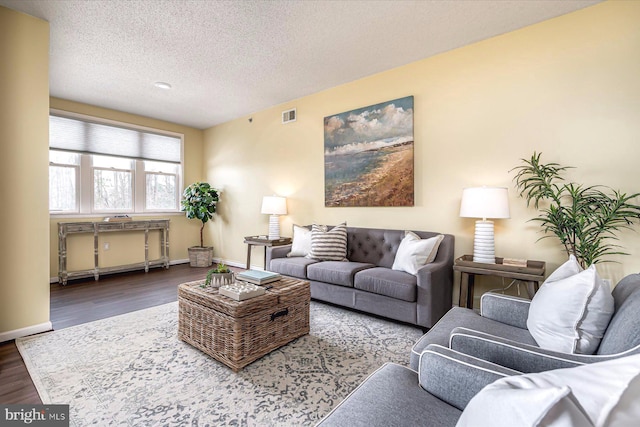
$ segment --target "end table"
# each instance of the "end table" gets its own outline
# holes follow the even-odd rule
[[[267,269],[266,262],[266,257],[267,247],[278,246],[286,245],[291,243],[293,239],[286,237],[282,237],[278,239],[270,239],[266,236],[262,235],[263,236],[250,236],[244,237],[244,243],[248,244],[247,256],[246,269],[249,270],[250,266],[251,252],[252,246],[264,246],[264,266],[265,270]]]
[[[496,264],[490,264],[473,262],[473,255],[464,255],[454,260],[453,270],[461,273],[459,307],[473,308],[474,287],[475,275],[488,275],[508,278],[510,279],[523,281],[527,283],[527,291],[531,299],[539,287],[540,283],[544,281],[545,269],[546,263],[542,261],[537,261],[527,260],[527,266],[515,266],[502,264],[503,258],[496,257]]]

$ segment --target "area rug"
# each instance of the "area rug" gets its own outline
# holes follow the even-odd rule
[[[237,373],[177,338],[177,302],[31,337],[17,339],[16,343],[43,402],[54,404],[70,404],[71,426],[130,426],[301,426],[314,425],[356,387],[368,375],[387,361],[408,365],[411,345],[423,334],[420,329],[315,302],[311,302],[310,333],[258,360]]]

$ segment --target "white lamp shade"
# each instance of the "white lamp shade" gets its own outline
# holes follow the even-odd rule
[[[492,218],[497,219],[510,218],[508,198],[508,190],[504,187],[484,187],[463,188],[463,192],[460,210],[460,217],[475,218],[484,218],[482,219]]]
[[[287,215],[286,199],[285,197],[273,196],[264,196],[263,198],[261,212],[262,214],[279,215]]]

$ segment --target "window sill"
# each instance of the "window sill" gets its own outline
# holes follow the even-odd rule
[[[66,213],[56,214],[50,213],[50,219],[62,219],[85,218],[103,218],[111,216],[117,215],[117,213],[94,213],[88,214],[70,213]],[[140,217],[155,217],[178,216],[182,216],[186,214],[184,212],[174,211],[170,211],[168,212],[157,212],[135,213],[127,213],[128,216],[133,218]]]

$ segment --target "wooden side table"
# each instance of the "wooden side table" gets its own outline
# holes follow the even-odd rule
[[[473,255],[464,255],[454,260],[453,270],[461,272],[459,307],[473,308],[474,287],[475,275],[488,275],[508,278],[514,280],[519,280],[527,283],[527,291],[531,299],[539,287],[540,283],[544,281],[545,269],[546,263],[542,261],[537,261],[527,260],[527,267],[521,267],[502,264],[504,258],[496,258],[496,264],[489,264],[473,262]]]
[[[282,237],[278,239],[270,239],[266,236],[248,236],[244,238],[244,242],[248,245],[247,255],[246,270],[250,269],[251,252],[252,246],[264,246],[264,267],[266,270],[266,255],[267,247],[278,246],[286,245],[291,243],[293,239],[286,237]]]

